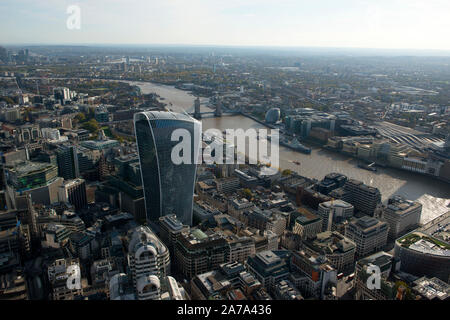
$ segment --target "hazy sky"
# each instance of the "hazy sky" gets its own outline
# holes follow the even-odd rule
[[[450,0],[444,0],[82,0],[78,1],[64,0],[0,0],[0,44],[26,43],[65,44],[173,44],[228,45],[299,46],[421,49],[435,49],[450,50]],[[66,11],[69,5],[78,5],[81,10],[81,30],[69,30],[65,24],[69,15]]]

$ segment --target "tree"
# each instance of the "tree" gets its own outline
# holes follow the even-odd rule
[[[401,281],[396,281],[394,287],[394,292],[396,293],[403,292],[403,296],[402,299],[409,300],[415,300],[415,296],[412,292],[410,288],[405,282]],[[399,290],[400,288],[400,292]]]
[[[253,195],[250,189],[247,188],[243,190],[243,192],[246,198],[249,200],[251,199]]]
[[[81,113],[79,113],[74,117],[75,121],[79,122],[77,123],[82,123],[86,121],[86,117],[85,114],[80,112]]]
[[[282,171],[282,175],[284,176],[288,176],[292,174],[292,171],[289,169],[285,169]]]
[[[84,123],[83,122],[82,128],[87,130],[95,134],[99,131],[100,127],[98,123],[95,119],[92,119],[88,121]]]

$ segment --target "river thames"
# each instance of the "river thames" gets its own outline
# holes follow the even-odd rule
[[[350,178],[360,180],[367,184],[378,188],[382,194],[383,201],[396,194],[402,195],[411,200],[417,200],[423,204],[421,223],[425,223],[438,216],[450,210],[450,185],[427,176],[390,168],[378,168],[377,172],[368,171],[357,167],[357,161],[351,157],[323,149],[319,147],[312,147],[312,152],[308,155],[292,151],[280,145],[279,164],[281,169],[290,169],[310,178],[322,179],[325,175],[331,172],[341,173]],[[140,82],[128,82],[131,84],[138,85],[143,93],[155,93],[162,97],[161,101],[168,104],[168,108],[178,112],[193,112],[194,96],[187,92],[171,86]],[[241,128],[245,130],[249,128],[261,129],[266,127],[251,119],[241,115],[235,116],[224,116],[220,118],[207,118],[202,120],[202,129],[216,128],[221,130]],[[207,98],[200,98],[202,105],[201,111],[212,111],[202,104],[207,102]],[[299,161],[300,165],[293,163],[293,161]]]

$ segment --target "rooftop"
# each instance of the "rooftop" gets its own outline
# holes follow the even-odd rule
[[[343,208],[347,208],[354,207],[349,203],[339,199],[336,200],[323,202],[319,204],[321,205],[319,206],[323,206],[327,208],[337,208],[335,207]]]
[[[378,266],[381,270],[388,265],[390,265],[393,259],[393,256],[383,251],[381,251],[376,253],[358,261],[358,263],[362,264],[363,265],[372,264]]]
[[[106,148],[110,148],[119,145],[119,143],[117,140],[113,140],[109,139],[110,140],[92,140],[82,141],[80,144],[85,147],[92,150],[101,150]]]
[[[437,298],[437,299],[444,300],[450,297],[450,285],[439,279],[435,277],[430,279],[426,278],[425,276],[414,281],[414,285],[413,290],[430,300]]]
[[[24,175],[36,173],[50,169],[55,168],[55,166],[49,163],[34,162],[28,161],[24,161],[22,162],[16,162],[13,168],[9,169],[9,171],[14,172],[18,175]]]
[[[397,195],[389,199],[387,205],[387,209],[398,214],[404,214],[422,206],[419,202],[415,202],[410,200],[408,200],[401,196]]]
[[[346,183],[345,187],[352,186],[357,187],[368,192],[373,193],[379,193],[379,190],[376,188],[365,184],[361,181],[353,179],[349,179]]]
[[[183,121],[196,122],[198,121],[188,115],[184,114],[167,111],[145,111],[147,112],[142,112],[135,114],[135,121],[143,117],[147,118],[149,120],[176,120]]]
[[[320,217],[308,211],[304,210],[303,209],[300,213],[300,215],[296,218],[296,222],[297,222],[302,225],[309,224],[317,221],[320,220]]]
[[[435,255],[446,256],[450,256],[450,245],[449,243],[426,234],[421,232],[415,231],[417,232],[412,232],[397,240],[397,242],[403,247],[407,248],[421,252]]]
[[[373,217],[368,216],[364,216],[356,220],[352,221],[351,221],[349,225],[352,225],[359,229],[362,229],[363,232],[368,232],[380,227],[384,226],[387,227],[387,223],[383,221],[380,221]]]
[[[321,251],[325,251],[324,253],[346,252],[352,250],[356,249],[356,244],[351,240],[344,236],[338,232],[333,231],[325,231],[317,234],[316,238],[312,243],[313,249],[317,249]]]
[[[167,224],[171,229],[171,230],[176,231],[182,230],[185,226],[177,219],[176,215],[167,215],[160,217],[160,221]]]

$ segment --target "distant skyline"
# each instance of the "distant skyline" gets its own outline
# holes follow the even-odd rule
[[[379,49],[450,50],[450,18],[450,0],[316,0],[230,0],[226,1],[212,0],[82,0],[78,1],[64,0],[1,0],[0,7],[0,45],[17,44],[70,44],[111,45],[115,44],[132,45],[178,45],[296,47],[368,48]],[[67,28],[67,8],[73,5],[79,6],[81,20],[80,29],[71,30]]]

